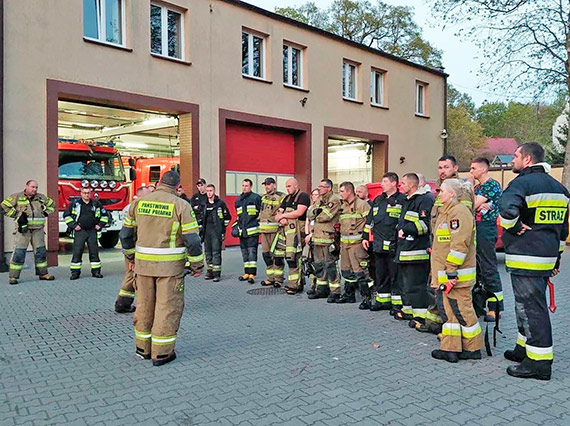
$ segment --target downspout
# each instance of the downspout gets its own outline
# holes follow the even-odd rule
[[[3,122],[4,116],[3,117],[4,84],[4,0],[0,0],[0,200],[4,200],[4,154],[3,149],[4,143]],[[0,217],[0,272],[8,272],[8,266],[5,260],[5,248],[4,239],[5,235],[4,228],[4,218],[2,214]]]
[[[444,77],[444,117],[443,128],[447,132],[447,136],[449,136],[449,131],[447,128],[447,122],[448,104],[447,106],[448,100],[448,92],[447,73]],[[443,155],[447,155],[448,151],[447,138],[447,137],[443,138]]]

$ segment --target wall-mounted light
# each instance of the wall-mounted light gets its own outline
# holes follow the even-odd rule
[[[299,101],[301,103],[302,107],[305,107],[305,105],[308,100],[308,99],[309,98],[305,97]]]
[[[400,159],[400,164],[403,164],[405,161],[406,157],[402,156],[400,156],[399,161]]]
[[[446,129],[442,129],[440,134],[440,138],[445,140],[446,138],[447,140],[448,134]]]

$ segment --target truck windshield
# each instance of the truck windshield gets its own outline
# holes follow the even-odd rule
[[[121,159],[118,154],[78,151],[69,151],[59,150],[59,178],[70,179],[87,179],[110,180],[118,180],[125,181],[124,171]]]

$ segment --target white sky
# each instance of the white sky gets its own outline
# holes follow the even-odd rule
[[[485,81],[480,79],[476,74],[480,63],[478,59],[479,50],[473,43],[460,39],[453,34],[458,28],[448,27],[443,30],[439,27],[434,27],[435,20],[424,0],[382,0],[386,3],[396,5],[412,6],[415,11],[415,21],[423,30],[423,36],[433,45],[443,51],[443,63],[446,71],[450,76],[448,81],[457,89],[470,95],[478,107],[484,100],[493,101],[505,101],[514,99],[523,102],[532,100],[523,94],[519,97],[493,93],[490,87],[485,85]],[[244,0],[247,2],[274,12],[275,7],[298,6],[305,4],[308,0]],[[333,0],[311,0],[321,8],[329,7]]]

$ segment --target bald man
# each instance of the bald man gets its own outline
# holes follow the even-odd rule
[[[358,198],[364,201],[370,202],[368,203],[371,204],[369,198],[369,193],[368,189],[366,185],[358,185],[355,190],[355,193]]]
[[[303,287],[303,278],[301,272],[301,255],[305,240],[305,223],[307,210],[310,205],[310,198],[308,194],[300,190],[298,181],[294,178],[290,178],[286,182],[287,195],[283,200],[275,219],[279,222],[280,227],[274,247],[274,253],[275,257],[284,257],[288,265],[288,282],[285,288],[287,294],[293,295],[302,291]]]

